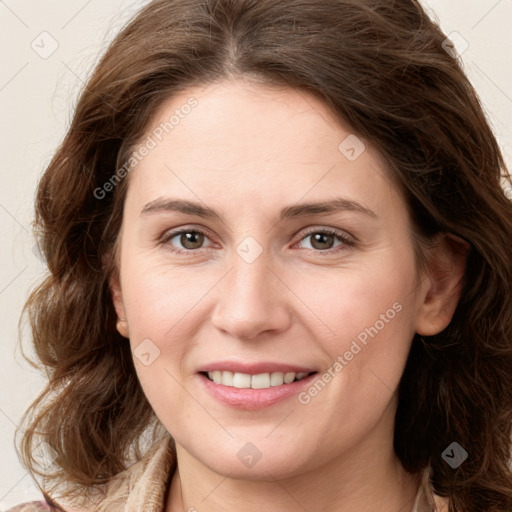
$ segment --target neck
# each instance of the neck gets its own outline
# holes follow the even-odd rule
[[[391,441],[376,435],[374,439],[365,439],[365,446],[357,446],[325,465],[284,479],[272,478],[269,471],[261,480],[242,480],[216,473],[208,468],[177,444],[178,467],[171,483],[167,512],[232,512],[239,509],[248,512],[259,512],[263,510],[278,510],[282,512],[296,512],[300,510],[321,510],[325,512],[350,512],[357,510],[372,512],[411,512],[419,484],[419,476],[407,473],[394,453]]]

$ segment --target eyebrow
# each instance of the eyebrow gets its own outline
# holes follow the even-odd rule
[[[360,213],[377,219],[377,215],[371,210],[357,202],[343,198],[334,198],[336,199],[321,202],[297,204],[283,208],[280,213],[280,220],[317,215],[336,213],[343,211],[350,211]],[[164,212],[178,212],[205,218],[216,219],[224,223],[222,216],[215,210],[200,203],[186,200],[165,199],[161,198],[150,202],[145,205],[141,212],[141,216]]]

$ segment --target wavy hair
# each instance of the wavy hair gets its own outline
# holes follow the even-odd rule
[[[50,273],[28,298],[24,311],[31,324],[35,363],[49,376],[46,388],[27,410],[19,451],[31,473],[63,486],[68,497],[77,489],[99,487],[141,455],[143,433],[156,437],[159,425],[136,376],[129,344],[119,335],[108,281],[117,273],[114,257],[128,180],[119,173],[159,106],[170,97],[190,87],[243,76],[267,83],[304,90],[320,98],[351,131],[371,141],[380,151],[404,193],[418,237],[426,242],[438,233],[454,233],[469,244],[462,294],[450,325],[438,335],[421,338],[416,334],[400,385],[394,442],[395,452],[408,472],[419,472],[430,466],[434,492],[449,499],[449,512],[510,512],[512,508],[511,441],[512,399],[512,204],[502,189],[503,179],[512,186],[501,152],[475,92],[457,59],[443,48],[446,36],[415,0],[154,0],[141,10],[108,47],[82,91],[69,129],[37,187],[35,231]],[[468,451],[469,458],[455,471],[442,458],[442,451],[455,440]],[[44,440],[56,454],[56,465],[44,471],[36,465],[31,449]],[[115,176],[116,186],[104,187]]]

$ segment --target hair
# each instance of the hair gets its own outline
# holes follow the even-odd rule
[[[429,468],[435,493],[449,499],[449,512],[503,512],[512,510],[511,438],[512,412],[512,204],[502,189],[503,179],[512,183],[499,147],[476,94],[457,59],[443,49],[446,36],[415,0],[155,0],[148,4],[117,36],[94,69],[77,103],[70,128],[38,184],[34,229],[50,273],[28,298],[23,314],[29,317],[37,363],[47,374],[48,384],[27,411],[19,451],[29,471],[65,487],[65,496],[79,488],[96,488],[127,467],[130,457],[141,457],[141,440],[148,428],[155,437],[159,423],[138,381],[129,344],[116,330],[116,316],[108,283],[117,273],[114,256],[129,179],[118,172],[164,100],[189,88],[238,77],[301,90],[320,98],[346,127],[378,148],[406,198],[417,237],[426,242],[438,234],[451,233],[469,243],[460,301],[449,326],[437,335],[423,338],[415,335],[400,385],[393,449],[407,471],[415,473]],[[32,455],[32,447],[45,440],[58,457],[51,471],[40,471]],[[455,471],[442,458],[443,450],[455,441],[468,451],[468,459]],[[99,199],[99,192],[114,177],[120,177]]]

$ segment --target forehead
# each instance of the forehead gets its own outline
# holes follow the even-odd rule
[[[289,88],[260,85],[241,80],[234,80],[190,89],[174,96],[163,103],[154,116],[139,145],[151,146],[132,171],[129,195],[138,197],[139,202],[152,200],[166,193],[183,195],[196,200],[206,194],[209,199],[251,200],[262,205],[272,202],[287,203],[303,199],[314,200],[348,194],[364,203],[364,198],[371,198],[373,203],[385,204],[398,199],[397,191],[381,156],[369,141],[362,141],[337,119],[321,101],[307,93]]]

